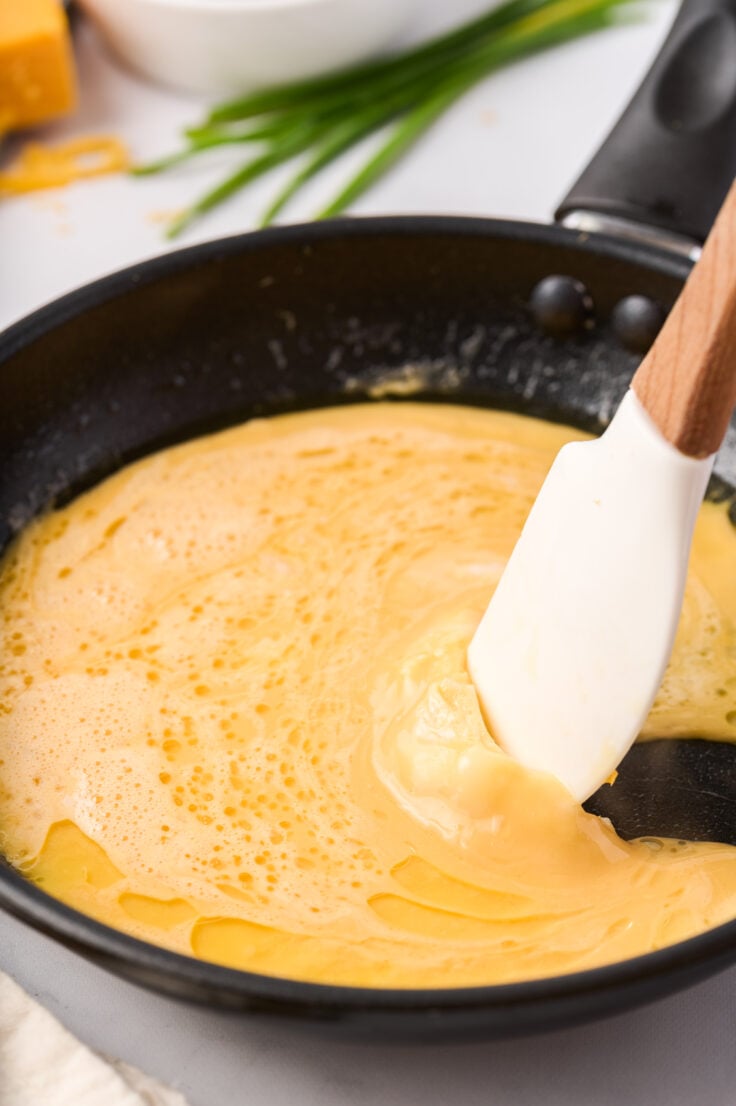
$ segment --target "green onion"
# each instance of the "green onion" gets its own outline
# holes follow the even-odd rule
[[[167,231],[167,236],[173,239],[199,216],[214,208],[251,182],[308,147],[315,138],[315,129],[306,128],[300,136],[294,136],[291,141],[287,140],[268,149],[261,155],[247,162],[215,188],[204,195],[196,203],[176,217],[170,224]]]
[[[613,25],[633,0],[509,0],[494,10],[420,46],[397,55],[313,79],[298,81],[243,96],[214,108],[202,124],[186,129],[183,149],[133,171],[139,176],[160,172],[217,147],[231,145],[260,145],[260,150],[174,220],[167,233],[174,238],[191,223],[275,167],[302,155],[305,159],[267,209],[262,224],[271,223],[306,183],[347,150],[374,132],[389,129],[385,141],[317,217],[328,218],[345,210],[392,166],[452,104],[489,73],[520,58]]]
[[[482,63],[482,73],[471,70],[455,82],[439,88],[431,98],[406,115],[386,144],[378,151],[330,204],[317,217],[323,219],[338,216],[386,172],[427,129],[440,116],[482,76],[491,69],[529,53],[607,25],[601,10],[578,18],[574,30],[565,24],[551,27],[516,41],[510,38],[489,51]]]

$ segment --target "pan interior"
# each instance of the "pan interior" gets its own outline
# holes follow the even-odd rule
[[[429,236],[418,230],[415,234],[326,236],[296,247],[286,237],[261,250],[214,249],[198,263],[121,283],[77,316],[74,312],[8,358],[1,378],[8,397],[1,416],[2,481],[0,492],[4,541],[50,504],[64,501],[131,459],[166,445],[253,416],[375,398],[436,400],[517,410],[594,431],[606,423],[625,389],[637,360],[615,341],[608,319],[617,301],[635,287],[668,307],[678,290],[680,274],[661,265],[645,271],[632,259],[587,253],[575,244],[450,233]],[[562,341],[538,333],[526,308],[532,287],[550,272],[570,273],[587,284],[598,311],[598,325]],[[727,450],[710,494],[719,499],[732,499],[734,466]]]

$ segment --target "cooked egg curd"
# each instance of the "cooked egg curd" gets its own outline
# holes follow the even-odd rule
[[[584,812],[554,778],[524,769],[499,750],[486,730],[465,664],[465,650],[555,453],[576,431],[521,417],[453,406],[377,403],[259,420],[146,458],[30,526],[5,556],[0,573],[0,849],[28,878],[69,905],[139,938],[219,964],[305,980],[394,988],[498,983],[564,973],[654,950],[736,916],[736,848],[651,839],[624,843],[607,823]],[[721,506],[705,505],[698,522],[684,612],[670,669],[647,725],[648,734],[736,737],[736,534]]]

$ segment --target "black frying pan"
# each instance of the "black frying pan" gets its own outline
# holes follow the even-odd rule
[[[75,494],[126,462],[162,446],[256,415],[364,399],[370,383],[411,362],[425,370],[427,399],[501,407],[596,429],[603,427],[688,273],[693,246],[702,241],[736,171],[736,0],[691,0],[684,5],[657,63],[622,120],[558,212],[579,230],[473,219],[403,218],[352,220],[267,231],[195,247],[134,267],[65,297],[10,329],[0,340],[0,548],[36,513]],[[692,983],[736,960],[736,921],[664,950],[611,966],[542,981],[476,988],[390,991],[305,984],[221,968],[147,945],[94,922],[46,895],[0,861],[0,906],[129,979],[183,998],[231,1009],[282,1015],[363,1034],[422,1039],[516,1034],[609,1014]],[[632,836],[669,826],[675,835],[736,842],[736,755],[732,746],[686,741],[637,748],[609,796],[621,795],[620,803],[594,797],[590,806],[610,815],[621,833]],[[709,494],[729,501],[736,524],[736,449],[722,457]]]

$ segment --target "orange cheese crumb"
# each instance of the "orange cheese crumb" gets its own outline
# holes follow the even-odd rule
[[[20,193],[63,186],[76,180],[123,170],[128,167],[129,159],[125,146],[116,138],[104,136],[94,137],[90,136],[75,139],[54,147],[47,147],[37,143],[31,143],[24,147],[19,156],[7,171],[0,174],[0,193]]]
[[[58,0],[0,0],[0,132],[36,124],[69,112],[76,104],[76,87],[70,34],[64,10]]]

